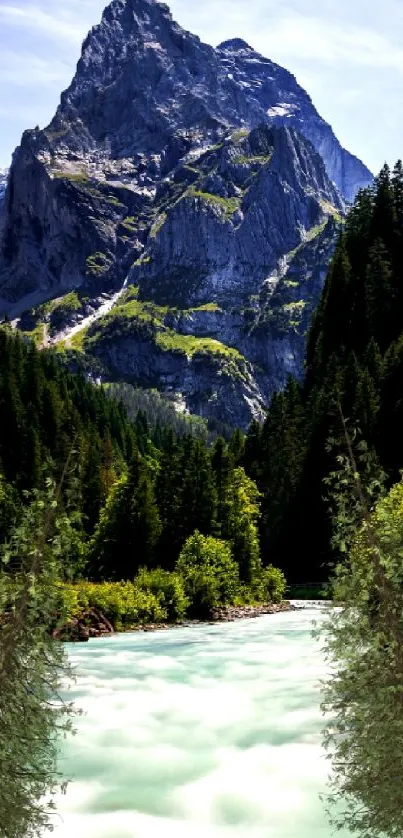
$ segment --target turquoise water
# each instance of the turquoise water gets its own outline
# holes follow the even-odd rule
[[[280,838],[328,838],[332,834],[319,795],[325,788],[328,766],[320,747],[321,712],[318,682],[325,672],[319,644],[311,636],[311,620],[320,613],[306,610],[232,623],[116,636],[68,648],[79,677],[72,695],[85,714],[77,722],[78,734],[64,744],[62,770],[75,778],[58,804],[55,838]]]

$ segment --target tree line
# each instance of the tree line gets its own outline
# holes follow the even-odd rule
[[[23,513],[26,493],[42,488],[49,477],[58,484],[68,459],[71,465],[63,478],[61,500],[75,524],[76,557],[72,564],[74,574],[96,581],[132,580],[141,569],[174,571],[182,549],[194,533],[229,544],[238,570],[240,584],[250,590],[259,586],[262,569],[259,538],[259,491],[243,468],[244,436],[237,430],[228,443],[220,436],[211,445],[201,436],[149,423],[145,411],[138,411],[133,421],[122,402],[112,398],[105,388],[93,386],[80,375],[69,373],[52,352],[41,352],[7,327],[0,329],[0,410],[2,418],[0,437],[0,514],[1,540],[5,542]]]
[[[338,554],[332,546],[332,522],[325,481],[335,467],[335,456],[343,436],[341,414],[361,434],[386,475],[386,484],[390,486],[398,479],[403,465],[403,286],[403,165],[398,161],[392,173],[386,164],[371,187],[361,191],[344,225],[308,337],[305,375],[302,383],[290,379],[284,391],[275,395],[263,425],[252,423],[246,441],[243,465],[262,493],[260,539],[262,552],[281,565],[289,580],[327,579]]]

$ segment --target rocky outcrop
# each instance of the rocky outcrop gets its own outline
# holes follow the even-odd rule
[[[220,62],[230,79],[240,87],[254,113],[254,119],[266,120],[275,125],[285,125],[295,128],[310,140],[323,159],[329,176],[347,201],[353,201],[358,189],[369,185],[372,180],[371,174],[365,165],[353,155],[341,147],[330,125],[323,120],[316,110],[309,95],[300,86],[291,73],[258,53],[245,42],[239,39],[223,42],[217,49]],[[245,112],[244,117],[246,124],[250,124],[250,116]]]
[[[275,389],[283,385],[288,374],[302,372],[305,331],[319,295],[345,205],[372,177],[363,164],[344,150],[292,75],[239,40],[227,41],[214,50],[174,22],[167,6],[152,0],[113,0],[84,42],[75,77],[63,96],[54,118],[45,130],[26,131],[13,157],[0,227],[0,313],[14,318],[35,307],[33,321],[40,316],[40,304],[76,292],[73,308],[60,303],[63,316],[62,338],[68,340],[70,323],[75,348],[98,360],[109,375],[179,393],[188,409],[230,424],[247,425],[252,416],[259,417]],[[138,303],[151,302],[165,311],[145,316],[136,306],[126,307],[122,327],[120,290],[125,284],[138,289]],[[48,312],[42,344],[57,341],[56,315]],[[102,312],[105,295],[117,302],[107,319],[87,312]],[[76,339],[78,322],[83,328],[82,340]]]
[[[92,638],[103,637],[114,633],[114,629],[112,625],[102,612],[94,608],[90,608],[86,611],[81,613],[78,617],[70,619],[62,626],[54,630],[52,633],[53,638],[61,641],[78,642],[87,642]]]
[[[8,175],[8,170],[0,169],[0,221],[2,215],[4,204]]]
[[[40,297],[52,296],[75,287],[102,285],[102,290],[118,284],[123,273],[141,252],[145,231],[149,230],[158,209],[157,192],[164,179],[176,169],[180,161],[189,162],[205,147],[221,141],[233,128],[250,128],[261,123],[292,126],[310,139],[323,158],[328,174],[349,201],[359,187],[369,182],[371,175],[361,163],[342,149],[329,126],[318,115],[310,99],[291,74],[261,56],[241,41],[228,41],[215,50],[180,28],[173,20],[167,7],[152,0],[114,0],[104,13],[101,24],[92,29],[84,44],[73,83],[63,94],[56,115],[46,130],[26,132],[12,163],[0,252],[0,289],[2,297],[12,303],[34,292]]]
[[[259,292],[277,266],[278,261],[303,243],[309,232],[326,218],[344,211],[343,202],[327,176],[322,160],[310,144],[291,128],[271,129],[262,127],[245,136],[233,135],[217,148],[204,154],[199,161],[194,161],[192,184],[174,201],[166,201],[166,210],[158,216],[142,258],[135,263],[129,275],[129,281],[140,286],[141,295],[167,305],[187,305],[214,302],[245,305],[247,298]]]

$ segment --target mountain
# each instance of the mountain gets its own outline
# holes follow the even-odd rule
[[[8,175],[8,169],[0,169],[0,218],[1,218],[5,197]]]
[[[233,81],[243,92],[247,100],[247,110],[253,113],[253,121],[268,121],[272,124],[292,126],[310,140],[323,159],[329,176],[338,188],[344,198],[349,202],[353,201],[359,188],[367,186],[373,178],[366,166],[354,156],[342,148],[331,127],[320,116],[313,105],[311,98],[300,86],[291,73],[258,53],[245,42],[239,39],[225,41],[218,48],[218,52],[220,63],[229,80]],[[251,117],[245,112],[245,121],[248,125]]]
[[[317,302],[345,206],[372,177],[363,164],[343,149],[293,76],[239,40],[225,42],[215,50],[175,24],[167,7],[152,0],[114,0],[85,40],[73,82],[63,94],[56,115],[46,130],[27,131],[14,155],[6,198],[0,246],[0,312],[15,316],[35,306],[30,322],[34,329],[44,320],[44,343],[62,338],[98,361],[103,374],[176,393],[186,408],[220,420],[245,426],[252,416],[260,416],[275,389],[284,385],[288,373],[302,374],[304,335]]]

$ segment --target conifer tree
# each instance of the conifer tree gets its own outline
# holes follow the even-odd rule
[[[368,259],[365,291],[366,303],[366,310],[368,325],[367,342],[373,338],[381,349],[385,350],[395,335],[391,333],[391,326],[395,318],[396,295],[393,285],[393,276],[392,267],[387,249],[381,239],[377,239],[369,252]]]

